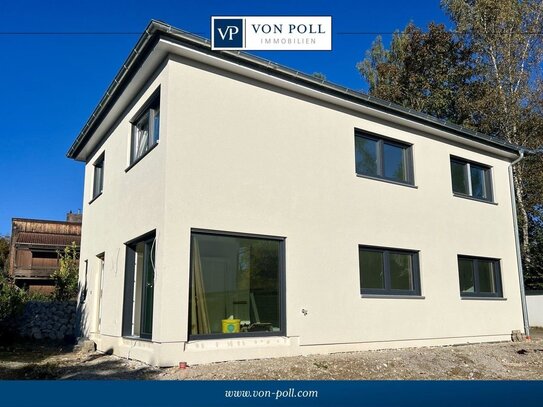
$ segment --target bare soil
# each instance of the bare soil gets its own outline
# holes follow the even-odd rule
[[[543,380],[543,329],[533,329],[530,342],[516,342],[473,344],[457,346],[415,348],[320,355],[218,363],[180,368],[155,368],[142,363],[96,352],[89,353],[75,352],[71,349],[61,347],[28,345],[16,347],[0,347],[0,379],[92,379],[209,380],[356,380],[506,380]]]

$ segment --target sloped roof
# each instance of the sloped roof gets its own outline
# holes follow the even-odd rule
[[[152,50],[154,45],[162,38],[172,40],[177,44],[244,66],[269,74],[294,83],[390,114],[445,131],[455,135],[512,153],[518,154],[524,148],[446,121],[363,93],[323,80],[314,77],[265,59],[240,51],[212,51],[210,41],[204,38],[173,27],[163,22],[152,20],[147,27],[134,48],[79,134],[66,154],[68,158],[77,159],[79,153],[103,120],[143,62]]]

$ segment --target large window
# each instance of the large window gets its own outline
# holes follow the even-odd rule
[[[102,154],[95,162],[93,165],[94,170],[93,177],[93,190],[92,199],[96,198],[101,194],[103,190],[104,176],[104,172],[105,154]]]
[[[159,139],[160,119],[160,93],[157,92],[144,107],[142,112],[140,112],[132,122],[131,160],[130,163],[132,164],[136,162],[140,159],[157,144]]]
[[[413,184],[412,153],[412,146],[407,144],[381,137],[356,132],[355,140],[356,173],[363,176],[372,177],[407,184]]]
[[[460,291],[462,297],[502,297],[502,292],[500,266],[499,260],[466,256],[458,256]]]
[[[206,336],[215,337],[253,335],[279,335],[284,333],[283,280],[283,241],[279,239],[206,232],[193,232],[191,242],[190,330],[191,336]]]
[[[362,294],[405,295],[420,295],[420,284],[418,252],[405,250],[395,249],[359,246],[359,264],[361,291]]]
[[[155,262],[155,254],[156,246],[155,231],[125,245],[126,247],[126,260],[125,283],[123,314],[123,336],[134,336],[147,339],[152,339],[153,312],[154,292]]]
[[[455,157],[451,157],[451,172],[453,192],[461,196],[471,197],[477,199],[489,201],[493,201],[491,174],[491,170],[489,167],[479,164],[471,162]]]

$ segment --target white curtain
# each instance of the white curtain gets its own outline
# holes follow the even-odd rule
[[[192,259],[191,263],[192,274],[191,301],[191,334],[208,334],[211,332],[210,328],[203,277],[199,246],[198,240],[193,237],[192,246]]]

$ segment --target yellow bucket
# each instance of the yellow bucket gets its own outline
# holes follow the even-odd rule
[[[223,319],[222,322],[222,332],[225,333],[239,333],[240,331],[240,320],[238,319]]]

